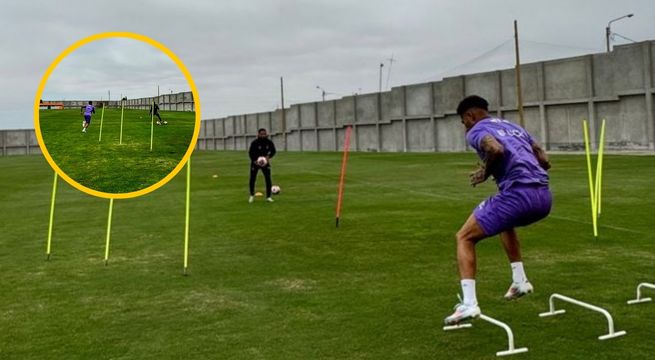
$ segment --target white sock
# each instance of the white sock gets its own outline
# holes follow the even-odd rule
[[[476,291],[475,284],[475,279],[463,279],[459,282],[461,282],[462,292],[464,297],[463,302],[466,305],[477,305]]]
[[[514,262],[510,264],[512,271],[512,279],[514,283],[522,283],[527,281],[527,278],[524,269],[523,264],[520,260],[519,262]]]

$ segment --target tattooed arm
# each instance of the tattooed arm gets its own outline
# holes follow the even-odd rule
[[[485,155],[484,164],[480,166],[477,170],[470,174],[470,182],[472,186],[474,186],[483,182],[491,175],[493,171],[504,156],[504,148],[492,135],[485,135],[481,141],[480,148],[484,151]]]
[[[552,167],[551,166],[549,159],[546,153],[542,147],[537,143],[533,142],[531,146],[534,154],[540,165],[544,170],[548,170]]]

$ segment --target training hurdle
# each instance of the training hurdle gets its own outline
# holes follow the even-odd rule
[[[552,316],[565,313],[565,309],[555,310],[554,300],[557,299],[576,305],[598,312],[602,313],[606,318],[608,322],[608,333],[604,335],[598,337],[599,340],[604,340],[613,338],[625,335],[627,331],[621,331],[615,332],[614,327],[613,319],[611,315],[607,310],[560,294],[555,293],[550,296],[549,301],[549,305],[550,311],[539,314],[540,317],[545,317]]]
[[[636,304],[641,303],[648,302],[652,301],[652,298],[648,297],[641,298],[641,292],[642,288],[649,288],[655,290],[655,284],[649,283],[647,283],[643,282],[645,283],[640,283],[637,287],[637,292],[636,299],[631,300],[627,301],[627,304]]]
[[[506,331],[508,339],[508,350],[499,351],[495,354],[498,356],[503,356],[527,352],[529,348],[525,347],[516,349],[514,345],[514,338],[513,333],[510,327],[506,324],[500,321],[480,313],[480,319],[502,328]],[[457,324],[459,325],[444,326],[443,329],[445,331],[455,330],[465,328],[469,328],[473,325],[469,323]]]

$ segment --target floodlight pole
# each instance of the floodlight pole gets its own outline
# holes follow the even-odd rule
[[[382,70],[384,65],[385,64],[381,63],[379,65],[379,91],[381,94],[382,90]]]
[[[287,142],[286,121],[286,117],[284,99],[284,90],[283,77],[280,77],[281,102],[282,118],[282,128],[284,144],[284,149],[286,152],[287,148]]]
[[[520,63],[519,45],[518,30],[517,20],[514,20],[514,29],[515,51],[516,63],[515,68],[516,78],[517,100],[517,105],[519,116],[519,122],[521,127],[525,127],[524,120],[523,102],[521,78]],[[498,104],[499,107],[502,104]]]

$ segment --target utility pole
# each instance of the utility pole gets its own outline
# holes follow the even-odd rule
[[[516,76],[516,81],[517,101],[520,125],[525,128],[524,119],[522,88],[521,82],[520,61],[519,46],[518,29],[517,20],[514,20],[514,30],[515,46],[516,64],[515,68]],[[499,103],[498,106],[502,106]]]
[[[382,63],[380,63],[379,68],[379,92],[383,91],[382,90],[382,71],[384,64]]]
[[[283,140],[284,138],[284,149],[286,152],[287,148],[287,141],[286,122],[286,118],[284,100],[284,92],[283,77],[280,77],[281,102],[282,118]]]

